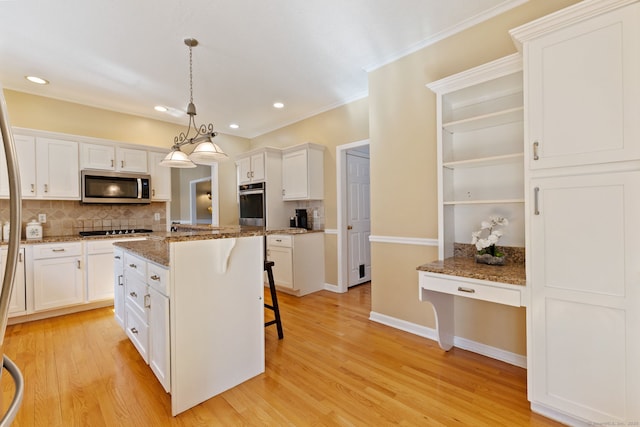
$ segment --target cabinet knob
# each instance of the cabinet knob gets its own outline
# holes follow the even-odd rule
[[[117,255],[118,256],[114,256],[114,258],[119,260],[120,258],[121,260],[121,257]]]
[[[129,295],[134,298],[137,298],[137,293],[133,291],[129,293]]]
[[[353,229],[352,225],[348,225],[347,228],[347,230],[352,230]]]
[[[138,330],[134,327],[130,329],[132,333],[137,334],[138,334]]]
[[[154,274],[155,275],[150,276],[150,280],[151,279],[155,281],[159,281],[160,279],[160,277]]]
[[[132,268],[137,269],[137,265],[135,264],[129,264],[129,267]]]

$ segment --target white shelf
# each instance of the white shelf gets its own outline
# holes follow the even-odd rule
[[[467,200],[445,201],[442,203],[445,205],[470,205],[491,204],[499,204],[520,203],[524,203],[524,199],[489,199],[487,200]]]
[[[522,162],[524,157],[524,153],[515,153],[506,155],[494,156],[448,162],[443,163],[443,167],[452,169],[479,167],[491,166],[503,164]]]
[[[523,121],[524,106],[521,106],[482,115],[474,116],[469,118],[448,122],[442,124],[443,129],[449,133],[468,132],[480,129],[492,127],[520,121]]]

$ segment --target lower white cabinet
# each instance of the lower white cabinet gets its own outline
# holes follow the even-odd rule
[[[82,257],[82,242],[66,243],[33,245],[33,299],[35,311],[56,308],[64,306],[83,303],[84,299],[84,289]]]
[[[141,355],[144,360],[150,367],[166,391],[170,392],[170,387],[169,312],[168,283],[169,277],[168,270],[144,259],[129,253],[125,252],[123,257],[124,281],[124,300],[125,332]],[[114,270],[116,277],[118,272],[116,266]],[[114,287],[119,287],[117,281]],[[116,319],[119,313],[116,309]]]
[[[20,248],[19,251],[13,287],[9,308],[9,316],[13,316],[26,313],[26,292],[25,269],[25,252],[24,248]],[[7,247],[1,249],[1,259],[0,280],[4,276],[7,260]]]
[[[115,319],[122,328],[125,329],[125,297],[124,274],[124,253],[121,249],[113,247],[113,277],[114,311]]]
[[[300,234],[284,235],[275,234],[267,236],[267,260],[275,262],[272,269],[275,283],[279,290],[299,296],[304,295],[324,289],[324,233],[301,233]]]

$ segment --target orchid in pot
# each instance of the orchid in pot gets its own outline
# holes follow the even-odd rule
[[[498,227],[506,227],[508,224],[508,220],[500,216],[491,216],[488,221],[481,222],[481,229],[472,233],[472,242],[476,247],[477,251],[476,258],[476,262],[493,265],[503,265],[505,260],[505,255],[497,250],[496,245],[503,233],[501,229],[495,229]]]

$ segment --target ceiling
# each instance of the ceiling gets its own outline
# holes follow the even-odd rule
[[[0,0],[0,82],[6,88],[186,125],[186,109],[189,99],[189,57],[184,38],[195,37],[200,43],[193,50],[193,95],[198,114],[197,124],[213,122],[218,132],[250,138],[357,99],[367,96],[367,72],[453,33],[496,15],[527,0],[134,0]],[[26,82],[25,75],[36,75],[51,81],[45,87]],[[154,105],[166,105],[170,111],[163,113],[154,111]],[[272,106],[277,100],[286,106],[278,110]],[[239,129],[229,129],[230,123],[238,123]]]

